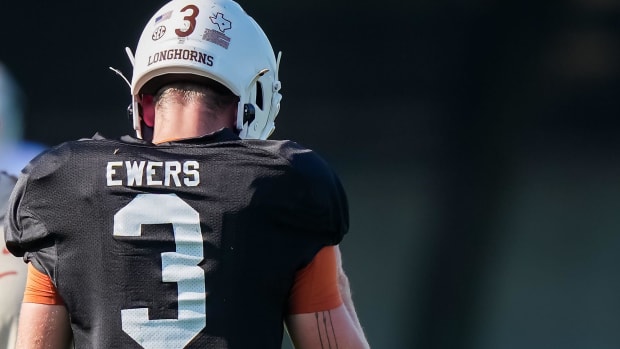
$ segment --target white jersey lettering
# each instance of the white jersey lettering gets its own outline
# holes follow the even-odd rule
[[[106,182],[109,187],[118,186],[141,187],[139,186],[194,187],[200,184],[199,162],[195,161],[146,161],[112,161],[107,163],[106,170]]]

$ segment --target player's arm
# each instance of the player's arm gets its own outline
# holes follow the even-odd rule
[[[338,273],[338,284],[340,293],[343,300],[343,303],[347,311],[347,313],[353,322],[361,336],[363,337],[365,343],[366,341],[363,330],[353,303],[349,280],[344,271],[342,264],[341,252],[338,246],[336,249],[335,249]]]
[[[364,335],[357,327],[354,320],[348,312],[344,303],[337,308],[319,312],[290,315],[287,319],[287,328],[295,349],[322,349],[329,348],[352,349],[365,349],[369,347]]]
[[[23,301],[20,314],[16,348],[19,349],[48,349],[69,348],[71,344],[72,333],[70,328],[68,314],[65,306],[57,292],[49,277],[36,269],[29,262],[28,267],[28,278],[26,284]]]
[[[18,331],[16,349],[50,349],[69,348],[71,341],[71,333],[67,311],[64,305],[55,305],[32,303],[23,303],[21,309]]]
[[[301,285],[305,290],[293,295],[292,313],[285,318],[287,330],[296,349],[320,349],[329,348],[352,349],[367,349],[369,346],[357,316],[352,300],[348,280],[342,268],[339,247],[329,247],[320,251],[311,264],[303,273],[314,273],[314,275],[305,275],[304,278],[312,280],[312,286]],[[320,299],[326,296],[317,295],[317,293],[330,295],[335,292],[337,296],[336,300],[319,301],[312,304],[307,303],[307,299]],[[302,305],[296,305],[301,299],[306,303]],[[305,291],[311,289],[310,294]]]

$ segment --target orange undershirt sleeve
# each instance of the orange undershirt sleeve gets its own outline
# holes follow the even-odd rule
[[[24,294],[23,303],[32,303],[52,305],[63,305],[64,303],[57,291],[49,276],[39,271],[30,262],[28,265],[28,274]]]
[[[333,309],[339,306],[343,303],[340,293],[338,283],[338,271],[337,267],[335,246],[328,246],[320,250],[309,265],[297,272],[293,286],[289,298],[289,304],[288,313],[292,314],[311,313]]]

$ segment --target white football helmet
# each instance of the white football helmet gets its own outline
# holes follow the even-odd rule
[[[143,95],[153,95],[164,83],[174,81],[201,80],[208,83],[210,79],[224,86],[240,98],[236,126],[241,138],[256,139],[268,139],[275,127],[274,122],[279,110],[282,97],[280,93],[281,84],[277,77],[281,54],[276,58],[268,38],[258,24],[233,0],[173,0],[164,5],[148,22],[140,38],[134,57],[128,48],[127,52],[134,67],[131,83],[131,93],[133,97],[133,123],[138,137],[142,138],[141,102]]]

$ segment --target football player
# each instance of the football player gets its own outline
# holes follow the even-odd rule
[[[134,68],[131,84],[133,122],[137,136],[113,140],[100,137],[64,143],[39,156],[21,175],[11,198],[6,234],[9,251],[29,261],[29,271],[17,342],[24,348],[56,348],[66,345],[72,335],[76,348],[281,348],[285,325],[296,348],[368,348],[368,344],[354,309],[347,280],[343,271],[338,246],[348,229],[347,199],[339,179],[326,162],[314,152],[290,141],[269,141],[281,100],[278,61],[263,29],[232,0],[173,0],[160,8],[147,23],[134,55],[128,50]]]

